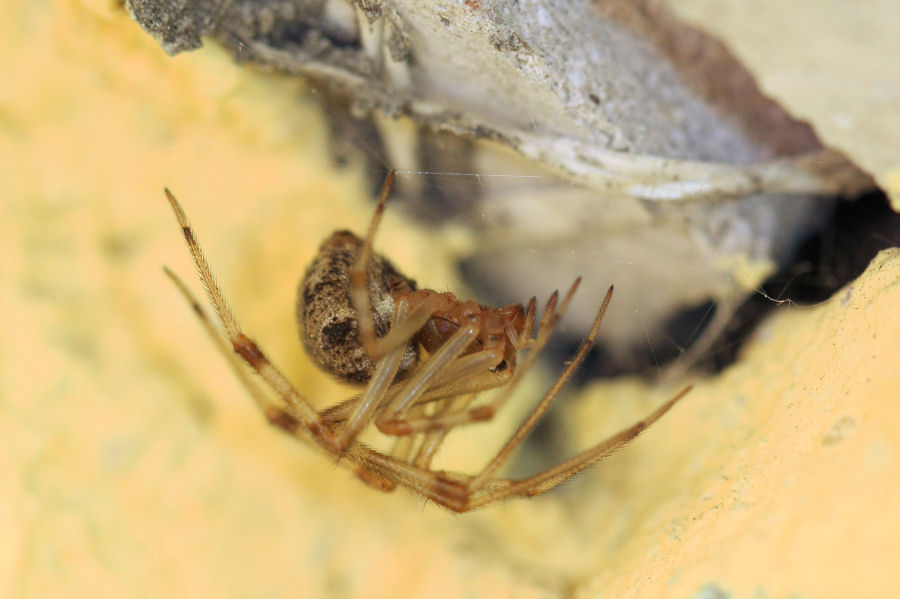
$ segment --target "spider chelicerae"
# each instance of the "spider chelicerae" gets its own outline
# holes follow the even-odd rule
[[[288,434],[317,446],[354,470],[362,481],[385,492],[401,486],[455,512],[467,511],[510,497],[539,495],[614,453],[665,414],[691,389],[683,389],[642,420],[560,464],[523,479],[508,479],[495,476],[539,421],[591,348],[614,289],[610,286],[588,334],[569,363],[526,418],[482,470],[474,475],[431,469],[432,460],[449,433],[456,427],[489,420],[508,400],[537,359],[568,306],[581,280],[577,278],[560,303],[557,291],[550,296],[535,329],[536,301],[494,308],[444,292],[421,289],[371,248],[395,174],[389,173],[365,239],[342,229],[325,239],[299,286],[297,309],[301,338],[307,351],[320,367],[348,383],[364,385],[362,393],[318,412],[240,327],[215,279],[182,207],[167,188],[166,193],[219,324],[215,325],[197,299],[177,275],[165,268],[271,424]],[[373,424],[383,433],[398,438],[391,452],[380,452],[358,441],[359,434]],[[266,393],[247,372],[241,359],[275,394]],[[488,402],[476,402],[481,391],[499,389]]]

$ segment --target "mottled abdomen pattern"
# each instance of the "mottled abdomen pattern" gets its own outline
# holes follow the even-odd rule
[[[371,379],[375,366],[366,353],[359,339],[357,315],[351,299],[350,272],[364,242],[350,231],[335,231],[320,247],[318,253],[304,275],[298,290],[297,314],[301,339],[309,355],[326,371],[347,382],[364,383]],[[390,289],[406,288],[410,291],[415,290],[415,282],[404,277],[385,257],[373,253],[368,268],[369,294],[376,336],[380,338],[390,329],[394,306]],[[401,363],[399,376],[403,376],[418,361],[418,345],[410,340]]]

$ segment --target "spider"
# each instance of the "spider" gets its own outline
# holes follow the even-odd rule
[[[183,209],[169,190],[165,190],[219,324],[215,326],[200,303],[178,276],[164,267],[270,423],[291,436],[312,444],[351,468],[366,484],[387,492],[400,485],[454,512],[464,512],[515,496],[534,496],[545,492],[611,455],[664,415],[691,389],[687,386],[644,419],[554,467],[523,479],[501,479],[495,475],[535,426],[591,348],[614,289],[610,286],[589,332],[572,359],[530,413],[483,469],[474,475],[431,469],[432,460],[448,433],[456,427],[489,420],[504,405],[538,357],[575,294],[581,278],[575,281],[560,303],[557,291],[551,295],[534,332],[536,301],[495,308],[456,298],[453,294],[417,288],[415,282],[405,277],[386,259],[371,250],[394,176],[391,172],[385,182],[365,240],[348,231],[336,231],[324,241],[299,287],[297,310],[303,344],[321,368],[348,382],[365,385],[362,393],[322,411],[316,411],[254,341],[243,332],[216,281]],[[373,423],[382,433],[398,437],[391,452],[380,452],[358,441],[359,434]],[[501,388],[490,402],[472,405],[481,391]],[[243,365],[248,365],[277,396],[263,391]],[[529,350],[519,362],[520,352]]]

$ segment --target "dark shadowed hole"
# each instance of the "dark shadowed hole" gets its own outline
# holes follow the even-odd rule
[[[747,298],[710,349],[699,357],[694,369],[714,374],[733,363],[742,347],[761,320],[776,310],[789,305],[785,300],[805,306],[825,301],[841,288],[857,278],[880,250],[900,245],[900,215],[892,211],[885,196],[880,193],[872,193],[853,201],[841,201],[827,225],[803,241],[788,264],[763,283],[759,289],[767,296],[756,293]],[[612,363],[602,347],[593,348],[574,381],[582,383],[591,379],[638,373],[652,378],[681,354],[699,335],[714,315],[715,307],[709,301],[682,311],[668,320],[663,327],[665,334],[673,343],[635,353],[633,363]],[[578,339],[561,341],[548,349],[546,354],[556,360],[568,359],[578,348]]]

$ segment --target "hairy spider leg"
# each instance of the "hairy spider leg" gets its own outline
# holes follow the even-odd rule
[[[281,396],[290,407],[290,412],[310,433],[313,440],[329,452],[339,451],[339,447],[335,444],[335,437],[312,406],[293,386],[280,370],[275,367],[252,339],[243,333],[233,313],[227,303],[212,273],[207,260],[198,243],[184,211],[170,190],[165,189],[166,196],[180,225],[194,263],[209,300],[212,304],[222,326],[226,337],[235,352],[242,358]]]
[[[358,328],[360,340],[368,356],[374,362],[393,349],[403,346],[416,334],[433,315],[435,307],[432,302],[422,302],[407,318],[404,324],[394,327],[381,339],[376,338],[367,278],[368,266],[372,256],[372,246],[374,238],[383,216],[385,205],[390,194],[396,171],[391,170],[382,187],[377,205],[370,223],[364,243],[350,272],[351,299],[357,314]]]

